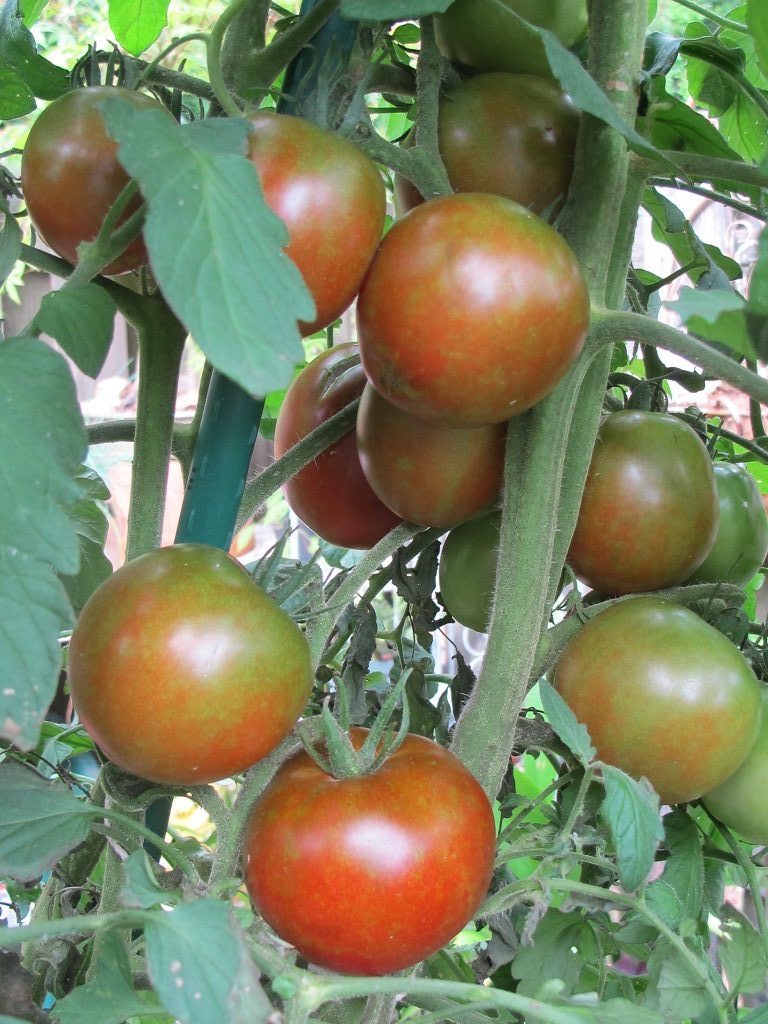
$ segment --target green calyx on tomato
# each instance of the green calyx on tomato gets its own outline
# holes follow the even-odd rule
[[[753,476],[742,466],[730,463],[718,462],[713,465],[719,504],[719,523],[714,543],[706,557],[687,582],[723,582],[745,587],[763,564],[768,550],[768,519],[761,495]]]
[[[688,609],[653,596],[627,598],[591,619],[565,647],[554,672],[554,685],[589,732],[600,759],[618,767],[635,778],[646,777],[665,804],[692,800],[722,784],[743,763],[756,739],[760,721],[760,686],[744,656],[727,638]]]
[[[495,851],[495,826],[490,802],[475,778],[454,755],[431,740],[408,733],[399,747],[371,774],[338,780],[327,774],[303,750],[284,763],[253,808],[244,843],[245,882],[253,904],[276,933],[313,964],[343,973],[382,975],[405,969],[433,954],[457,934],[475,912],[487,890],[493,870]],[[352,744],[361,747],[368,730],[352,729]]]
[[[127,771],[155,782],[187,786],[215,781],[243,771],[268,754],[292,730],[311,692],[312,673],[307,642],[289,616],[252,580],[242,566],[223,551],[203,545],[183,544],[157,549],[122,566],[97,589],[82,610],[71,639],[68,662],[68,678],[75,709],[92,738],[110,759]]]
[[[487,632],[493,599],[499,550],[500,514],[496,509],[459,525],[450,531],[442,546],[439,564],[439,586],[441,599],[445,608],[458,623],[480,632]]]
[[[504,197],[475,193],[459,193],[424,203],[394,224],[381,243],[358,296],[357,315],[362,362],[369,381],[388,401],[418,419],[459,428],[503,422],[533,406],[553,389],[581,352],[589,320],[588,288],[572,250],[550,225]]]
[[[439,113],[439,149],[454,192],[482,192],[503,196],[552,221],[562,205],[571,179],[579,116],[568,97],[551,82],[535,76],[493,73],[480,75],[462,82],[441,101]],[[400,175],[395,177],[395,200],[399,212],[407,211],[423,201],[416,188]]]
[[[692,428],[672,415],[638,410],[621,410],[606,417],[598,433],[568,558],[577,577],[600,593],[614,595],[649,591],[682,584],[701,563],[714,544],[718,521],[718,502],[712,463],[704,444]]]
[[[316,304],[316,317],[311,323],[300,325],[304,335],[312,334],[331,323],[343,313],[355,298],[380,239],[384,225],[386,202],[385,186],[376,165],[349,140],[294,116],[262,110],[251,117],[248,157],[259,173],[267,204],[285,222],[289,237],[286,252],[299,269]]]

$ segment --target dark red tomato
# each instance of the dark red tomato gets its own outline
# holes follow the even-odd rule
[[[405,520],[424,526],[449,527],[475,515],[497,498],[502,484],[506,430],[505,424],[460,428],[447,427],[419,420],[397,408],[381,396],[371,385],[366,384],[357,416],[357,445],[364,474],[373,490],[384,503]]]
[[[288,504],[301,521],[327,542],[347,548],[370,548],[402,520],[379,500],[366,479],[360,461],[354,428],[286,482],[283,489]],[[275,429],[275,453],[278,458],[300,440],[362,394],[366,381],[355,344],[341,344],[326,350],[305,367],[291,385],[281,406]]]
[[[286,224],[290,236],[286,252],[297,266],[316,304],[316,317],[312,323],[300,325],[304,334],[308,335],[330,324],[346,310],[356,296],[382,234],[385,216],[386,196],[383,180],[374,163],[350,141],[299,118],[264,110],[252,117],[248,156],[258,170],[268,205]]]
[[[725,582],[745,587],[763,564],[768,550],[768,519],[760,492],[754,479],[747,469],[739,465],[720,462],[713,464],[719,503],[719,523],[714,544],[704,561],[693,574],[688,582]]]
[[[566,95],[550,82],[534,76],[495,73],[476,76],[461,83],[441,102],[439,116],[439,148],[454,191],[490,193],[507,197],[551,221],[561,207],[571,179],[579,115]],[[405,211],[422,202],[421,196],[411,183],[398,176],[395,180],[395,196],[399,210]]]
[[[740,651],[721,633],[687,609],[653,596],[625,599],[591,619],[568,644],[556,667],[553,683],[588,731],[601,760],[616,766],[636,778],[647,777],[665,804],[693,800],[726,780],[746,758],[757,736],[760,719],[760,686]]]
[[[477,71],[502,71],[528,73],[550,76],[551,72],[541,40],[535,32],[524,29],[512,20],[507,12],[511,11],[530,23],[553,33],[565,47],[571,47],[587,33],[587,0],[456,0],[446,12],[435,17],[436,38],[444,55]]]
[[[361,355],[368,379],[385,398],[414,417],[451,426],[474,426],[505,421],[533,405],[553,389],[581,351],[590,316],[587,286],[572,251],[552,227],[508,198],[468,192],[433,200],[414,209],[391,228],[381,244],[360,292],[357,308]]]
[[[624,410],[608,415],[599,430],[568,559],[577,577],[603,594],[623,594],[653,590],[682,584],[701,563],[713,545],[718,525],[718,504],[713,467],[705,446],[693,429],[672,415],[635,410]]]
[[[68,676],[74,706],[90,735],[109,758],[127,771],[156,782],[186,786],[215,781],[239,773],[265,756],[288,734],[304,708],[311,690],[312,674],[306,640],[287,614],[253,582],[241,565],[218,548],[187,544],[162,548],[125,564],[99,587],[86,604],[75,627],[69,649]]]
[[[704,806],[721,822],[738,833],[750,843],[768,844],[768,742],[768,691],[762,689],[762,717],[757,739],[746,758],[737,770],[717,787],[705,793],[702,799]]]
[[[277,933],[314,964],[344,973],[380,975],[402,970],[433,954],[461,930],[477,909],[490,883],[495,853],[495,827],[490,803],[478,782],[454,755],[427,738],[408,734],[401,746],[374,773],[339,781],[325,774],[303,750],[285,763],[254,806],[245,837],[245,882],[253,904]],[[354,729],[352,741],[361,746],[367,730]]]
[[[129,102],[138,109],[164,109],[156,100],[137,92],[117,87],[95,86],[68,92],[52,102],[38,116],[29,133],[22,157],[21,178],[24,197],[32,222],[50,247],[59,255],[73,264],[77,263],[77,246],[96,237],[107,213],[130,179],[118,160],[116,142],[108,136],[100,108],[105,99],[116,98]],[[146,262],[147,256],[142,237],[138,236],[118,259],[105,268],[103,273],[114,275],[135,269]],[[142,197],[136,196],[125,213],[123,221],[140,206]]]
[[[480,632],[487,632],[494,593],[499,549],[500,512],[495,510],[485,515],[480,516],[463,523],[451,530],[443,544],[439,564],[439,586],[441,598],[445,608],[460,624]]]

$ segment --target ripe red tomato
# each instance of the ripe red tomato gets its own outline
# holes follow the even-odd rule
[[[303,334],[308,335],[328,325],[343,313],[355,298],[380,239],[384,225],[386,198],[384,183],[374,163],[349,140],[296,117],[264,110],[251,117],[252,132],[249,138],[248,156],[259,172],[267,204],[286,224],[289,234],[287,253],[299,269],[316,305],[316,318],[310,323],[301,325]]]
[[[457,934],[476,910],[490,883],[495,854],[495,827],[490,803],[478,782],[454,755],[427,738],[409,734],[399,748],[373,773],[339,781],[325,774],[303,750],[285,763],[254,806],[245,837],[245,882],[253,904],[277,933],[314,964],[344,973],[381,975],[404,969],[433,954]],[[354,729],[353,741],[359,748],[368,730]]]
[[[359,294],[357,309],[361,356],[368,379],[386,399],[417,418],[452,426],[474,426],[505,421],[533,405],[551,391],[580,353],[590,319],[587,286],[572,251],[552,227],[511,200],[487,194],[463,193],[426,202],[395,223],[382,241]]]
[[[607,594],[624,594],[658,589],[682,584],[701,563],[713,545],[718,525],[718,506],[713,467],[705,446],[693,429],[672,415],[635,410],[624,410],[608,415],[599,430],[568,559],[576,575],[595,590]]]
[[[460,524],[449,533],[442,546],[439,564],[439,588],[443,605],[456,621],[479,632],[487,632],[495,585],[499,546],[500,514],[496,509],[489,513]]]
[[[82,610],[69,647],[68,676],[74,706],[90,735],[109,758],[127,771],[156,782],[187,786],[214,781],[241,772],[265,756],[288,734],[303,710],[311,690],[312,676],[307,641],[286,613],[253,582],[242,566],[223,551],[203,545],[183,544],[156,550],[121,567],[97,589]]]
[[[436,39],[444,55],[477,71],[503,71],[551,75],[543,44],[535,33],[523,30],[511,21],[507,12],[511,11],[532,24],[550,30],[565,47],[571,47],[585,36],[588,25],[586,0],[456,0],[445,13],[435,16]]]
[[[554,684],[581,723],[585,724],[600,758],[637,778],[645,776],[666,804],[693,800],[726,780],[745,759],[756,739],[760,720],[760,687],[752,670],[738,649],[721,633],[687,609],[654,596],[628,598],[591,619],[567,645],[555,669]]]
[[[748,583],[763,564],[768,550],[768,519],[760,492],[754,478],[745,467],[735,464],[719,462],[713,464],[719,503],[719,523],[714,544],[709,553],[688,582],[728,582],[743,587]]]
[[[21,163],[21,181],[27,208],[33,223],[49,246],[59,255],[73,264],[77,263],[77,246],[96,237],[107,213],[130,179],[117,158],[117,143],[107,134],[100,107],[106,98],[118,98],[128,102],[138,109],[163,109],[156,99],[121,87],[94,86],[68,92],[53,101],[40,113],[30,130]],[[119,258],[104,269],[103,273],[114,275],[135,269],[146,262],[147,256],[142,237],[138,235]],[[142,197],[136,195],[123,217],[123,221],[140,206]]]
[[[288,505],[306,525],[327,542],[349,548],[370,548],[402,520],[376,496],[366,479],[360,461],[355,433],[353,429],[286,482],[283,489]],[[362,394],[366,381],[355,344],[341,344],[324,351],[301,371],[288,390],[281,406],[275,429],[275,453],[278,458],[309,433]]]
[[[551,82],[535,76],[495,73],[482,75],[463,81],[441,102],[439,114],[439,148],[453,189],[457,192],[482,192],[505,196],[551,221],[560,209],[571,179],[579,116],[568,97]],[[399,211],[405,211],[423,202],[417,188],[399,175],[395,180],[395,198]]]
[[[702,799],[704,806],[719,820],[751,843],[768,844],[768,738],[768,691],[762,689],[762,716],[758,736],[747,757],[736,771],[717,787],[705,793]]]
[[[506,424],[496,424],[477,427],[455,428],[421,421],[397,408],[381,396],[371,385],[367,384],[363,393],[357,417],[357,445],[364,474],[373,490],[384,503],[405,520],[424,526],[449,527],[477,514],[498,496],[503,477]]]

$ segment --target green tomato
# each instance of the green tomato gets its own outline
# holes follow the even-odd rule
[[[588,25],[586,0],[455,0],[448,10],[435,18],[437,42],[444,55],[477,71],[503,71],[535,74],[552,77],[542,42],[537,34],[510,17],[510,12],[538,27],[546,29],[553,33],[565,47],[571,47],[585,36]]]
[[[757,739],[746,759],[736,771],[718,786],[705,794],[702,798],[703,805],[714,817],[752,843],[768,844],[768,742],[768,691],[762,690],[762,719]]]
[[[740,465],[721,462],[714,465],[715,480],[719,503],[719,524],[714,544],[704,561],[690,578],[689,582],[724,582],[744,587],[751,580],[762,565],[768,551],[768,519],[758,487],[750,472]]]
[[[439,568],[439,587],[443,605],[457,622],[479,632],[487,632],[494,590],[499,545],[500,513],[495,510],[461,524],[450,531],[442,547]]]

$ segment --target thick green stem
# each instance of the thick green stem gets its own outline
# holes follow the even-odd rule
[[[153,915],[145,911],[135,910],[127,910],[110,913],[87,915],[80,915],[48,921],[16,928],[0,928],[0,949],[9,949],[27,943],[63,936],[86,936],[91,935],[103,929],[118,927],[125,928],[142,927]]]
[[[662,151],[662,156],[679,167],[682,172],[694,181],[729,182],[735,186],[737,191],[739,187],[768,189],[768,173],[759,166],[740,161],[691,152],[680,152],[674,151]],[[658,172],[658,163],[639,161],[645,164],[649,177]]]

